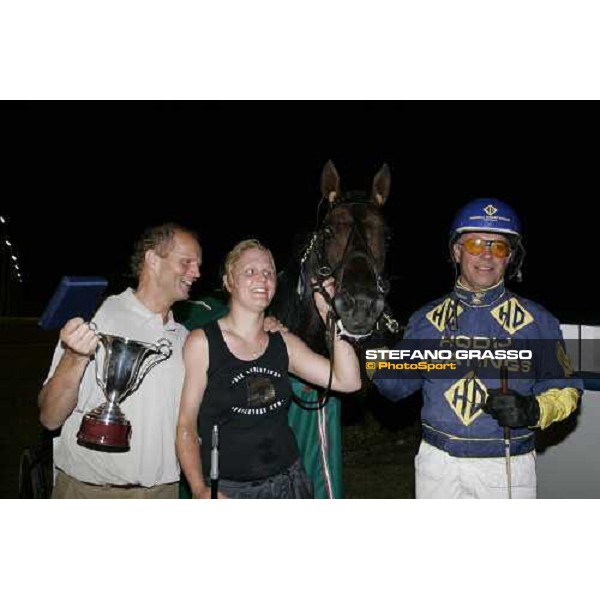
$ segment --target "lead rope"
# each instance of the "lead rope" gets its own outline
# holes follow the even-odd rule
[[[327,387],[323,394],[318,394],[316,401],[312,402],[304,400],[293,394],[293,400],[301,407],[307,410],[318,410],[324,407],[330,399],[333,373],[334,349],[334,345],[333,341],[336,334],[336,325],[334,313],[332,305],[332,301],[330,296],[323,286],[322,282],[318,282],[313,285],[313,290],[321,293],[325,299],[329,307],[326,317],[325,326],[325,336],[327,348],[329,352],[330,358],[329,375]]]

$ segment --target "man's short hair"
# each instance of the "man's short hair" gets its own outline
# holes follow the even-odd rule
[[[146,253],[149,250],[153,250],[161,257],[166,257],[174,245],[174,237],[177,232],[186,233],[190,235],[198,242],[198,237],[195,231],[173,222],[169,222],[163,224],[147,228],[141,235],[135,243],[133,253],[130,260],[130,265],[132,273],[135,277],[139,277],[143,267]]]

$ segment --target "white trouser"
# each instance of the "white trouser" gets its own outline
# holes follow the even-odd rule
[[[505,457],[491,458],[458,458],[434,447],[426,442],[422,441],[415,460],[416,494],[417,499],[432,498],[444,499],[465,498],[508,498],[508,481]],[[511,470],[512,498],[525,499],[536,499],[536,472],[535,468],[536,456],[533,451],[524,455],[511,457]]]

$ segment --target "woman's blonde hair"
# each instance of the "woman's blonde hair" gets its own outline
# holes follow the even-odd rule
[[[256,239],[245,239],[236,244],[232,250],[227,255],[224,264],[223,273],[225,277],[229,277],[231,274],[241,256],[246,250],[255,249],[262,251],[268,254],[273,265],[275,268],[275,262],[271,251],[258,240]]]

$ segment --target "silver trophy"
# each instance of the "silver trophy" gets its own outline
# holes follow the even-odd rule
[[[162,338],[153,344],[133,340],[114,335],[108,335],[97,331],[95,326],[92,322],[91,327],[100,338],[95,355],[96,380],[107,400],[99,406],[84,416],[77,437],[79,444],[99,450],[126,451],[130,449],[131,425],[122,412],[119,405],[125,398],[137,390],[147,373],[155,366],[172,355],[172,346],[169,340]]]

